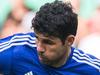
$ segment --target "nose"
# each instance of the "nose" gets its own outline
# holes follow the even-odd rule
[[[44,52],[45,51],[43,43],[39,42],[37,44],[37,51],[40,52]]]

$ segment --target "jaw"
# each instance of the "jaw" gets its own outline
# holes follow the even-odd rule
[[[66,63],[69,57],[71,52],[71,48],[70,48],[64,52],[63,56],[60,57],[57,61],[53,61],[51,65],[50,63],[50,66],[58,68],[56,67],[60,67]]]

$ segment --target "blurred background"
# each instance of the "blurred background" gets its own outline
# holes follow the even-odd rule
[[[83,50],[87,53],[93,54],[94,55],[99,58],[100,58],[99,52],[100,53],[99,47],[100,41],[100,0],[63,0],[61,1],[67,2],[67,1],[71,2],[71,3],[73,7],[74,13],[75,11],[78,15],[78,28],[77,32],[76,39],[73,45],[75,47]],[[1,39],[6,37],[9,36],[10,36],[16,33],[23,33],[32,32],[31,25],[31,21],[34,16],[35,16],[35,12],[37,12],[39,10],[40,6],[46,3],[47,2],[51,2],[55,0],[0,0],[0,37]]]
[[[100,60],[100,53],[99,55],[100,51],[99,47],[100,45],[99,46],[100,42],[100,0],[64,0],[66,1],[64,2],[69,1],[71,2],[73,6],[73,10],[78,14],[78,28],[75,42],[74,42],[73,46],[75,46],[75,47],[80,49],[87,53],[91,54],[99,58]]]

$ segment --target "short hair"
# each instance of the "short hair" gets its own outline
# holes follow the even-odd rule
[[[41,6],[40,10],[37,12],[35,17],[33,18],[32,23],[32,28],[34,28],[34,31],[41,33],[44,35],[48,36],[52,36],[60,38],[61,40],[65,40],[68,35],[70,35],[70,34],[75,36],[76,35],[78,22],[77,18],[77,14],[74,12],[73,11],[71,3],[67,2],[68,3],[61,2],[63,1],[57,1],[57,0],[51,3],[46,3],[45,5]]]

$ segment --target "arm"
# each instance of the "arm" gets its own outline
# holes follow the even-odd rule
[[[0,54],[0,73],[9,73],[11,68],[11,62],[12,64],[11,60],[12,56],[12,51],[8,49],[7,50],[1,51]]]
[[[31,48],[35,48],[36,47],[35,42],[34,33],[31,33],[27,34],[16,34],[14,35],[0,40],[0,73],[6,74],[4,73],[9,74],[11,70],[11,73],[13,69],[12,66],[13,68],[12,64],[14,64],[14,59],[15,61],[14,54],[14,53],[19,54],[21,50],[22,53],[22,50],[28,50],[26,49],[22,49],[23,47],[23,46]],[[16,57],[18,56],[16,55],[15,55]]]

